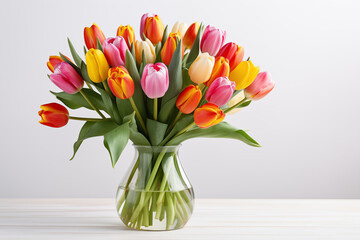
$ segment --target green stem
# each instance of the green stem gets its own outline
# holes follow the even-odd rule
[[[188,130],[195,125],[195,122],[193,122],[191,123],[176,134],[173,138],[174,138],[182,134]]]
[[[108,118],[103,119],[97,118],[89,118],[79,117],[69,116],[69,119],[83,121],[94,121],[92,122],[102,121],[111,120]]]
[[[93,90],[92,86],[87,82],[85,80],[85,82],[89,89]]]
[[[206,92],[208,88],[209,87],[205,85],[203,89],[200,91],[202,91],[202,95],[201,99],[199,103],[199,106],[202,106],[205,102],[206,101],[205,96]]]
[[[147,128],[146,130],[145,124],[137,107],[132,97],[130,97],[129,100],[132,106],[139,121],[146,135],[148,135]]]
[[[100,111],[92,102],[81,89],[80,92],[81,94],[84,98],[95,111],[104,119],[106,119],[106,118]]]
[[[157,121],[158,106],[158,99],[156,98],[154,98],[154,120]]]
[[[103,80],[102,84],[105,90],[112,99],[114,99],[114,96],[110,90],[106,82],[104,81]]]
[[[224,111],[225,114],[236,108],[246,101],[247,100],[248,100],[246,97],[245,98],[236,104],[229,108],[225,110]]]
[[[177,122],[181,116],[182,114],[182,113],[180,110],[172,123],[168,129],[165,135],[168,135],[174,127]]]

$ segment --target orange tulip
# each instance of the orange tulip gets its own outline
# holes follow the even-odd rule
[[[129,49],[131,49],[131,45],[135,40],[135,36],[133,28],[129,25],[123,26],[124,25],[120,25],[117,30],[117,36],[122,36],[125,40],[127,44]]]
[[[133,80],[129,74],[125,67],[121,66],[118,67],[110,68],[108,74],[108,81],[109,87],[112,93],[117,97],[121,99],[127,99],[133,96],[134,92],[134,88],[135,88]]]
[[[209,80],[203,84],[207,85],[205,86],[210,86],[211,84],[216,78],[221,77],[228,77],[230,72],[230,69],[229,60],[225,58],[220,56],[215,59],[215,63]]]
[[[90,27],[85,27],[84,30],[84,35],[85,43],[88,49],[94,48],[95,50],[97,47],[97,38],[99,38],[101,45],[105,39],[105,37],[103,33],[96,23],[95,25],[95,23]]]
[[[180,34],[178,33],[170,33],[161,51],[161,53],[162,61],[167,65],[169,65],[171,61],[173,54],[174,53],[178,43],[181,38]],[[182,43],[182,57],[184,53],[184,48]]]
[[[187,49],[191,49],[196,38],[199,28],[200,25],[196,22],[190,25],[190,26],[185,33],[183,37],[183,41],[184,45]]]
[[[144,14],[142,17],[140,25],[140,35],[143,41],[144,39],[143,34],[155,45],[159,43],[162,40],[164,32],[164,26],[159,16],[154,14]]]
[[[215,125],[219,123],[225,118],[225,114],[224,113],[217,105],[211,103],[207,103],[202,106],[196,109],[194,113],[194,120],[196,125],[201,128],[207,128]]]
[[[40,123],[47,126],[57,128],[65,126],[68,122],[69,118],[69,113],[67,109],[63,106],[57,103],[48,103],[50,104],[45,104],[40,106],[41,110],[37,113],[41,116],[41,120],[38,122]]]
[[[237,44],[231,42],[229,43],[228,43],[221,48],[217,54],[217,58],[218,56],[222,56],[228,59],[230,63],[230,71],[233,71],[240,63],[243,59],[244,54],[244,50],[243,47],[237,45]]]
[[[194,86],[195,85],[189,85],[180,93],[178,97],[176,102],[176,106],[182,113],[189,114],[195,110],[199,103],[202,97],[202,93],[198,85]]]

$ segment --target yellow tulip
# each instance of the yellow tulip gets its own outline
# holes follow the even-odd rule
[[[230,108],[235,105],[237,104],[245,98],[245,96],[244,91],[242,91],[240,92],[231,98],[229,102],[228,103],[228,107]],[[227,113],[227,114],[231,115],[236,113],[240,111],[243,108],[236,108],[232,110]]]
[[[107,79],[108,75],[109,65],[103,52],[97,49],[90,49],[86,54],[85,58],[86,60],[88,74],[91,80],[96,83],[99,83]]]
[[[260,70],[260,68],[255,66],[254,65],[250,60],[248,61],[243,61],[231,72],[230,73],[229,78],[230,80],[235,82],[235,90],[240,90],[245,88],[249,86],[255,79]]]
[[[156,56],[155,53],[155,49],[152,43],[149,39],[144,40],[146,41],[142,41],[136,40],[135,45],[135,53],[136,61],[140,64],[142,61],[142,52],[144,51],[147,65],[149,63],[154,63],[155,61]]]
[[[179,33],[181,37],[184,37],[186,30],[187,32],[188,26],[186,23],[182,23],[176,22],[173,27],[171,33]]]
[[[211,56],[206,52],[200,54],[191,65],[188,71],[191,80],[195,83],[200,84],[205,82],[209,80],[212,72],[213,67],[215,62],[215,57]]]

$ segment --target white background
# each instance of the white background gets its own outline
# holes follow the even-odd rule
[[[175,1],[34,1],[7,1],[0,7],[1,33],[0,79],[1,83],[0,100],[1,114],[0,135],[0,197],[113,197],[122,175],[132,160],[133,150],[129,144],[114,170],[111,166],[109,157],[100,137],[85,142],[72,162],[68,161],[72,153],[72,144],[76,139],[82,123],[72,122],[62,129],[53,129],[38,124],[37,112],[41,104],[56,101],[48,90],[59,91],[46,76],[48,72],[46,65],[48,56],[56,54],[60,51],[69,56],[66,37],[70,38],[81,54],[83,44],[83,28],[95,22],[101,27],[106,36],[114,36],[120,23],[134,26],[138,39],[139,23],[142,14],[146,12],[158,13],[165,24],[173,25],[177,20],[188,22],[200,21],[226,30],[228,35],[227,41],[234,41],[245,48],[245,57],[251,56],[254,63],[272,74],[277,86],[267,97],[226,120],[242,129],[249,130],[249,134],[261,143],[262,148],[253,148],[235,140],[217,139],[195,139],[184,143],[180,153],[183,165],[198,197],[227,198],[360,198],[360,116],[359,112],[360,64],[360,6],[358,1]],[[96,116],[85,110],[71,112],[72,115]]]

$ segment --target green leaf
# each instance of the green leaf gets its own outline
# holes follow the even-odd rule
[[[214,126],[204,129],[196,128],[198,129],[192,130],[191,130],[174,138],[167,143],[167,145],[177,145],[186,140],[193,138],[201,137],[218,138],[223,138],[236,139],[241,141],[251,146],[257,147],[261,146],[244,131],[239,129],[238,129],[226,122],[222,122]]]
[[[140,66],[140,78],[142,75],[143,71],[144,67],[145,69],[146,63],[145,51],[143,49],[142,54],[142,62]]]
[[[134,111],[131,105],[129,100],[128,99],[124,99],[116,98],[116,103],[120,116],[123,118],[128,115],[132,113]]]
[[[69,94],[65,92],[58,92],[58,93],[50,91],[53,95],[55,95],[57,99],[64,103],[65,105],[71,109],[77,109],[83,107],[84,107],[88,109],[93,110],[93,109],[79,92],[75,94]],[[82,89],[82,90],[98,109],[102,110],[106,110],[102,98],[99,94],[92,90],[85,88]]]
[[[77,53],[74,47],[69,38],[67,38],[69,47],[73,58],[76,64],[80,69],[83,61]]]
[[[166,102],[161,108],[161,109],[159,113],[159,118],[158,116],[159,121],[164,123],[167,122],[168,122],[169,117],[177,108],[174,107],[177,99],[177,96],[175,96],[175,97]]]
[[[59,52],[60,57],[66,62],[72,66],[79,74],[80,75],[81,75],[81,71],[79,67],[78,67],[64,56],[63,54]]]
[[[190,85],[191,84],[195,84],[191,81],[188,71],[188,69],[184,68],[182,70],[183,83],[182,88],[183,89]]]
[[[252,101],[250,100],[248,101],[247,101],[243,103],[236,107],[237,108],[243,108],[249,106]]]
[[[82,78],[87,82],[93,84],[93,83],[90,78],[87,71],[87,67],[85,63],[86,62],[81,62],[81,68],[80,66],[81,74]]]
[[[147,119],[146,124],[147,129],[148,129],[150,141],[153,146],[158,146],[164,138],[168,125],[151,119]]]
[[[169,34],[168,31],[168,26],[167,24],[164,30],[164,32],[161,43],[162,43],[162,45],[163,47],[167,39]]]
[[[130,140],[136,145],[143,145],[150,146],[150,144],[146,137],[138,131],[138,130],[135,118],[135,112],[132,112],[132,113],[128,115],[123,118],[123,122],[129,122],[130,132]]]
[[[132,54],[131,54],[129,50],[126,50],[125,62],[125,66],[131,76],[135,82],[140,82],[140,76],[138,70],[136,66],[136,62]]]
[[[88,138],[100,136],[104,135],[118,126],[117,124],[111,121],[101,121],[99,122],[86,122],[81,129],[79,135],[78,140],[75,142],[73,147],[74,151],[73,155],[70,160],[74,158],[76,153],[84,140]]]
[[[186,63],[189,56],[189,52],[187,52],[184,56],[182,60],[182,66],[183,68],[186,67]]]
[[[104,144],[110,155],[113,168],[114,167],[118,160],[122,152],[126,146],[130,135],[129,122],[127,122],[117,127],[104,135]]]
[[[86,47],[84,45],[83,47],[84,55],[86,55],[87,51]]]
[[[200,43],[203,31],[204,26],[201,24],[199,28],[198,32],[193,45],[191,49],[188,57],[187,60],[186,66],[189,67],[197,57],[199,55],[200,49]]]
[[[161,53],[162,45],[160,41],[155,47],[155,56],[156,56],[154,64],[155,63],[162,62]]]
[[[167,142],[176,134],[193,122],[194,122],[194,119],[192,113],[191,115],[187,115],[181,118],[177,122],[174,127],[166,137],[163,141],[162,143],[166,143]]]
[[[135,42],[131,43],[131,49],[130,47],[131,53],[134,59],[136,59],[135,49],[134,44],[134,43]]]
[[[114,107],[116,107],[108,93],[103,89],[102,88],[98,88],[96,89],[100,92],[103,103],[105,107],[105,111],[112,117],[114,117]]]
[[[162,106],[168,101],[176,96],[181,92],[183,83],[182,74],[182,63],[181,65],[182,59],[182,47],[181,40],[180,40],[177,45],[176,49],[173,55],[170,63],[168,68],[169,72],[169,87],[167,91],[162,99]]]
[[[103,53],[103,48],[101,43],[98,37],[97,38],[97,49],[101,50]]]

